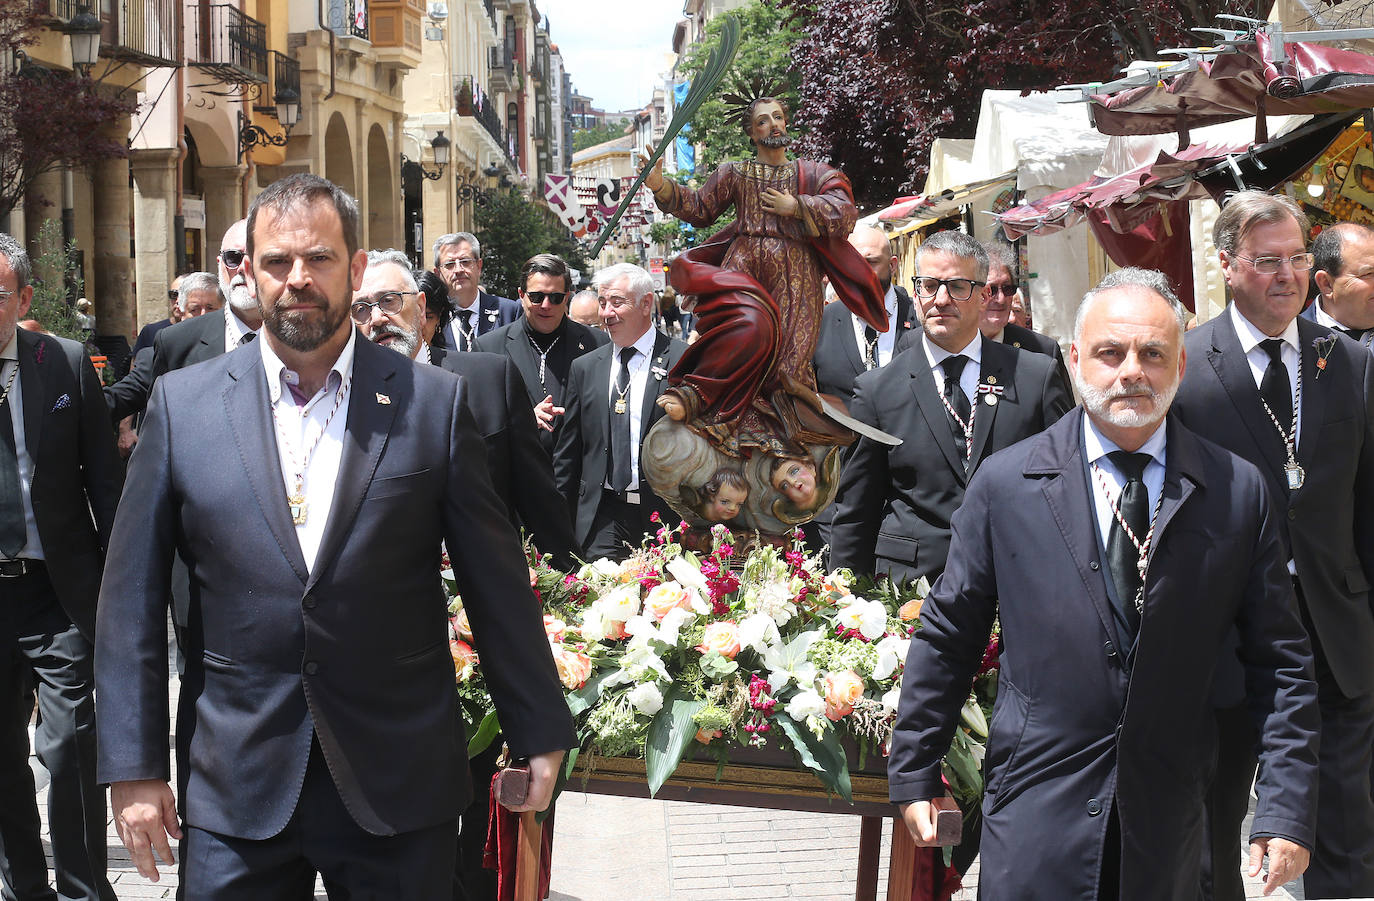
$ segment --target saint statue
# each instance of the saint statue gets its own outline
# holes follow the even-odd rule
[[[659,401],[672,421],[682,424],[736,463],[757,454],[805,462],[816,472],[815,454],[854,441],[838,400],[819,398],[811,362],[819,334],[827,278],[840,302],[878,331],[888,330],[882,291],[871,269],[846,240],[858,217],[848,179],[838,170],[820,162],[788,158],[787,109],[778,98],[739,98],[735,116],[755,147],[755,159],[721,164],[698,191],[664,179],[659,162],[645,179],[660,209],[696,227],[708,226],[733,207],[736,219],[703,244],[678,255],[671,268],[671,284],[680,297],[694,297],[698,336],[669,375],[670,386]],[[813,476],[784,498],[789,522],[805,521],[830,502],[834,492]],[[750,485],[751,495],[781,499],[778,487],[766,476],[778,468],[770,463],[761,484]]]

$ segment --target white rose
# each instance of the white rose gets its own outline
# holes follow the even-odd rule
[[[581,611],[581,634],[585,640],[595,642],[603,641],[607,634],[607,622],[600,607],[594,604]]]
[[[771,616],[764,613],[758,613],[747,617],[738,624],[739,640],[741,647],[749,647],[761,653],[766,650],[767,646],[775,643],[781,639],[777,627]]]
[[[596,602],[603,609],[603,614],[607,619],[620,622],[626,622],[641,612],[640,595],[640,586],[636,583],[631,583],[617,588]]]
[[[796,722],[805,722],[808,716],[823,716],[826,708],[824,698],[813,689],[808,688],[794,695],[786,705],[786,711]]]
[[[910,639],[897,636],[887,636],[877,643],[876,648],[878,658],[872,674],[873,680],[884,680],[891,677],[899,665],[905,661],[909,645]]]
[[[628,699],[637,712],[651,717],[660,711],[663,705],[663,695],[654,683],[641,683],[628,693]]]
[[[886,629],[887,619],[886,609],[879,601],[868,601],[856,597],[838,612],[836,620],[848,630],[857,630],[867,641],[874,641],[883,636]]]
[[[886,692],[881,699],[881,703],[886,714],[891,714],[896,712],[901,692],[901,687],[899,683]]]

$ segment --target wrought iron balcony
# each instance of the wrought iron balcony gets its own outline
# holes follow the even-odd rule
[[[181,18],[182,4],[176,0],[119,0],[114,4],[102,3],[100,15],[104,29],[101,54],[115,59],[152,67],[179,66],[181,58],[180,40],[182,35]]]
[[[458,115],[474,118],[501,148],[509,155],[509,148],[501,119],[490,96],[485,92],[472,76],[462,75],[454,78],[454,105]]]
[[[514,90],[516,85],[513,55],[505,46],[490,47],[490,56],[489,73],[491,90],[499,92],[508,92]]]
[[[195,34],[195,46],[188,51],[188,64],[207,72],[225,83],[248,84],[265,84],[268,79],[268,55],[264,23],[242,14],[236,7],[228,5],[215,5],[203,7],[192,4],[187,7],[195,12],[197,19]]]
[[[272,64],[271,92],[261,91],[254,105],[255,111],[275,116],[277,113],[276,102],[287,90],[294,92],[298,104],[301,98],[300,75],[300,63],[288,56],[276,51],[269,51]]]
[[[356,37],[366,40],[370,37],[369,20],[366,2],[355,2],[355,0],[329,0],[328,11],[328,21],[330,30],[342,37]]]

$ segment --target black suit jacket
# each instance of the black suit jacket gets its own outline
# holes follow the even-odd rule
[[[575,540],[585,548],[591,532],[606,480],[609,448],[609,390],[614,343],[607,343],[573,361],[565,394],[565,422],[554,453],[554,472],[556,485],[568,504],[573,521]],[[639,441],[641,446],[649,429],[664,413],[656,402],[668,385],[666,374],[671,370],[688,346],[659,332],[656,338],[642,403]],[[672,517],[669,506],[652,491],[641,472],[638,478],[642,505],[657,511],[664,517]],[[663,371],[663,376],[656,375],[652,369]]]
[[[970,470],[956,451],[948,418],[922,346],[919,342],[883,367],[856,378],[851,415],[903,440],[894,448],[861,436],[842,473],[831,537],[831,565],[890,576],[898,580],[933,579],[944,569],[950,542],[950,519],[962,500],[970,478],[987,455],[1040,431],[1057,421],[1073,405],[1050,359],[1043,355],[1022,352],[982,337],[980,383],[1004,388],[995,406],[984,402],[988,394],[977,397]]]
[[[122,486],[122,470],[98,377],[81,344],[20,329],[16,331],[25,444],[32,466],[30,501],[50,581],[65,612],[88,640],[94,638],[98,594],[103,566]],[[0,415],[10,416],[9,404],[3,406]]]
[[[1318,713],[1309,644],[1297,613],[1265,481],[1253,466],[1189,432],[1171,417],[1167,427],[1166,471],[1134,657],[1128,664],[1117,640],[1089,481],[1081,450],[1082,412],[1076,410],[1053,427],[985,460],[955,517],[948,566],[928,596],[910,645],[889,764],[889,792],[895,802],[943,796],[940,768],[996,615],[1003,630],[998,692],[987,745],[981,885],[983,898],[1031,901],[1097,897],[1103,845],[1111,819],[1119,821],[1122,900],[1197,898],[1206,790],[1214,765],[1216,733],[1207,694],[1227,631],[1238,627],[1245,640],[1247,693],[1261,727],[1262,751],[1253,833],[1285,836],[1310,847],[1316,826]]]
[[[590,328],[565,317],[562,337],[550,351],[546,362],[543,385],[539,377],[539,357],[529,342],[527,320],[523,318],[479,336],[475,343],[475,350],[505,355],[513,361],[521,377],[531,404],[536,405],[551,393],[555,406],[564,406],[564,393],[571,364],[579,357],[610,341],[608,333]],[[565,417],[555,417],[553,431],[538,429],[539,444],[551,456]]]
[[[1018,349],[1022,349],[1052,357],[1055,361],[1057,369],[1064,383],[1066,390],[1072,385],[1060,345],[1053,338],[1009,322],[1003,329],[1003,343]]]
[[[866,371],[864,356],[854,331],[852,314],[843,304],[831,302],[824,310],[813,361],[819,393],[832,395],[847,403],[852,399],[854,379]],[[907,333],[913,331],[919,334],[920,324],[908,293],[901,286],[894,286],[897,302],[893,357],[903,349],[903,340]]]
[[[144,326],[137,335],[135,343],[130,352],[135,355],[145,348],[151,348],[154,339],[160,331],[174,324],[169,317]]]
[[[142,413],[146,406],[156,379],[165,373],[214,358],[224,354],[225,315],[234,315],[224,311],[216,311],[172,325],[158,332],[153,341],[153,362],[151,367],[137,367],[121,380],[105,389],[105,395],[112,421],[117,423],[129,415]]]
[[[517,320],[523,316],[523,308],[519,301],[490,294],[484,291],[479,291],[477,321],[475,325],[475,336],[481,336]],[[445,320],[435,332],[434,346],[449,348],[450,333],[455,337],[459,323],[456,311],[450,310]]]
[[[1339,687],[1350,696],[1374,692],[1374,616],[1370,607],[1370,584],[1374,574],[1374,358],[1355,342],[1307,319],[1298,318],[1302,389],[1300,429],[1296,458],[1305,471],[1304,486],[1294,491],[1287,487],[1284,452],[1275,429],[1260,405],[1259,393],[1228,311],[1187,333],[1188,366],[1173,406],[1184,423],[1195,431],[1255,464],[1266,478],[1270,495],[1277,507],[1285,548],[1295,565],[1314,633]],[[1231,706],[1240,700],[1240,662],[1230,655],[1218,686],[1217,703]],[[1334,339],[1325,369],[1318,371],[1315,341]]]
[[[315,566],[307,570],[287,507],[260,349],[250,346],[158,380],[116,522],[101,600],[96,643],[100,782],[167,777],[166,611],[171,554],[179,547],[191,573],[191,602],[177,735],[180,772],[187,780],[181,802],[187,824],[241,838],[262,839],[279,833],[295,811],[314,735],[350,815],[370,834],[394,835],[452,820],[470,801],[466,747],[449,647],[447,600],[439,574],[441,540],[447,547],[506,740],[516,757],[571,747],[575,739],[517,537],[487,476],[482,443],[466,401],[467,382],[437,367],[416,365],[394,351],[357,339],[339,475]]]
[[[513,526],[525,526],[540,552],[551,554],[556,567],[570,570],[579,551],[573,542],[570,518],[554,484],[550,457],[539,445],[533,411],[519,374],[509,358],[482,352],[459,353],[431,347],[431,363],[465,378],[469,386],[466,399],[486,448],[487,466],[494,489],[508,509]]]

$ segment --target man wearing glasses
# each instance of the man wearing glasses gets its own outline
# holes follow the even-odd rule
[[[991,340],[1022,349],[1051,356],[1067,387],[1069,379],[1061,348],[1054,339],[1010,322],[1013,302],[1020,296],[1020,288],[1014,274],[1016,266],[1011,250],[1004,244],[986,242],[984,246],[989,256],[989,270],[985,289],[986,303],[980,323],[981,333]]]
[[[860,436],[841,478],[831,538],[831,565],[905,581],[927,577],[933,581],[944,569],[951,539],[950,521],[978,464],[989,455],[1053,424],[1073,405],[1067,390],[1048,356],[1024,352],[986,339],[979,331],[989,264],[985,248],[970,236],[950,231],[935,234],[918,249],[915,290],[923,315],[921,338],[886,366],[860,375],[855,381],[851,415],[903,441],[896,448]]]
[[[574,321],[568,316],[569,300],[572,295],[572,274],[565,261],[553,254],[537,254],[523,264],[520,300],[524,317],[477,338],[476,350],[508,355],[519,371],[536,415],[541,446],[551,455],[563,418],[564,391],[572,361],[610,340],[607,334]]]
[[[482,265],[480,243],[474,235],[465,232],[442,235],[433,245],[435,272],[447,286],[452,315],[436,335],[435,345],[462,351],[472,351],[477,337],[514,321],[522,314],[520,304],[513,300],[489,294],[480,288]]]
[[[106,389],[106,399],[115,423],[129,415],[143,412],[156,379],[167,372],[214,358],[256,338],[262,319],[254,291],[243,270],[246,241],[246,220],[240,220],[229,227],[223,238],[218,259],[218,278],[220,289],[228,300],[222,315],[208,315],[183,321],[159,333],[154,340],[152,366],[135,368],[128,376]]]
[[[1320,775],[1316,845],[1304,882],[1307,898],[1374,897],[1374,810],[1370,778],[1374,734],[1374,622],[1368,589],[1374,574],[1374,365],[1369,353],[1344,335],[1300,317],[1314,257],[1307,251],[1308,219],[1286,196],[1244,190],[1227,201],[1214,227],[1214,242],[1233,301],[1223,313],[1187,334],[1188,366],[1174,406],[1186,426],[1260,467],[1276,505],[1299,607],[1313,643],[1321,720]],[[1208,799],[1211,852],[1204,861],[1204,892],[1209,898],[1238,900],[1244,896],[1238,872],[1239,835],[1256,766],[1257,728],[1244,704],[1245,686],[1234,637],[1218,666],[1212,699],[1219,729],[1216,774]],[[1223,541],[1225,536],[1199,536],[1202,541]]]

